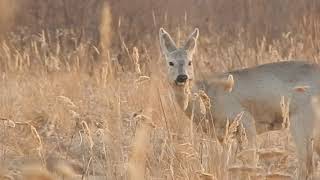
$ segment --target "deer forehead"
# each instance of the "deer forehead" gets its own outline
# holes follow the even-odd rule
[[[189,57],[186,51],[181,50],[177,50],[175,51],[170,53],[168,57],[172,60],[179,61],[185,61],[189,59]]]

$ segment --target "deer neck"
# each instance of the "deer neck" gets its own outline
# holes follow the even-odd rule
[[[176,101],[180,108],[184,111],[186,115],[190,118],[192,114],[192,104],[191,85],[188,84],[184,86],[179,86],[173,85],[174,94],[176,99]]]

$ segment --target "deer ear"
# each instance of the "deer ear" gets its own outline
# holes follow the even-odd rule
[[[159,31],[159,35],[161,51],[165,54],[169,53],[177,49],[177,48],[174,42],[169,34],[170,33],[168,33],[162,28],[161,27]]]
[[[193,53],[196,47],[197,41],[199,34],[199,30],[197,27],[190,35],[186,41],[183,47],[186,51]]]
[[[225,85],[225,90],[229,92],[231,92],[233,90],[234,84],[234,79],[232,74],[229,74],[228,78]]]
[[[235,85],[234,79],[232,74],[229,74],[228,78],[227,80],[223,79],[214,79],[209,82],[216,84],[217,86],[218,84],[220,88],[221,86],[225,92],[232,92],[232,91],[234,87],[234,83]]]

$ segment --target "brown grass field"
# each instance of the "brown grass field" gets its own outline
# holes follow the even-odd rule
[[[204,132],[187,118],[175,103],[172,92],[166,80],[164,61],[160,54],[158,32],[160,27],[166,28],[179,43],[197,26],[200,30],[200,38],[195,58],[196,74],[209,71],[220,72],[272,62],[287,60],[303,60],[315,62],[320,61],[320,0],[314,0],[170,0],[166,1],[144,0],[0,0],[0,179],[13,180],[54,180],[63,179],[68,180],[85,179],[94,180],[107,179],[154,180],[177,179],[182,180],[295,179],[297,171],[297,160],[295,156],[295,148],[286,128],[278,131],[259,134],[258,167],[247,166],[252,149],[240,151],[236,143],[238,137],[233,133],[235,125],[231,125],[223,143],[217,142],[215,138]]]

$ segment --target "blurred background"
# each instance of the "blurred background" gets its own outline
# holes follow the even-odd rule
[[[126,41],[130,37],[140,37],[135,40],[140,42],[149,35],[158,31],[159,27],[172,28],[184,28],[188,26],[200,28],[203,36],[212,36],[218,34],[226,38],[230,38],[237,36],[241,33],[246,39],[255,41],[255,39],[264,36],[270,40],[281,37],[282,34],[289,32],[301,34],[308,30],[310,35],[314,36],[317,32],[317,24],[319,20],[320,11],[319,13],[320,2],[316,0],[284,0],[280,1],[276,0],[263,0],[259,1],[245,0],[165,0],[161,1],[153,0],[84,0],[80,2],[76,0],[58,0],[54,1],[46,0],[35,0],[14,1],[2,0],[2,21],[6,21],[6,27],[1,27],[7,30],[25,27],[29,28],[33,33],[43,29],[52,30],[59,28],[73,28],[79,31],[84,31],[95,39],[94,35],[98,34],[99,25],[102,17],[102,10],[105,4],[108,6],[110,13],[111,28],[113,32],[121,31],[124,35]]]
[[[153,0],[85,0],[81,1],[75,0],[26,0],[22,1],[14,0],[1,0],[1,15],[0,19],[1,37],[6,38],[8,32],[15,32],[20,35],[20,47],[31,38],[24,35],[29,34],[35,34],[43,32],[45,37],[55,34],[55,38],[50,38],[50,41],[62,40],[65,34],[73,35],[73,41],[69,35],[66,41],[87,42],[99,48],[102,44],[116,56],[120,63],[127,61],[126,50],[135,46],[139,48],[142,54],[150,50],[152,55],[154,50],[158,51],[158,28],[165,27],[178,41],[196,27],[200,28],[200,49],[214,59],[216,49],[229,47],[239,40],[242,46],[256,50],[261,47],[261,41],[266,49],[270,44],[281,43],[284,39],[294,37],[294,43],[303,42],[303,49],[307,52],[294,58],[315,58],[310,51],[318,50],[320,11],[320,2],[316,0],[281,0],[263,0],[259,1],[247,0],[165,0],[161,1]],[[280,56],[284,58],[288,56],[288,44],[283,44]]]

